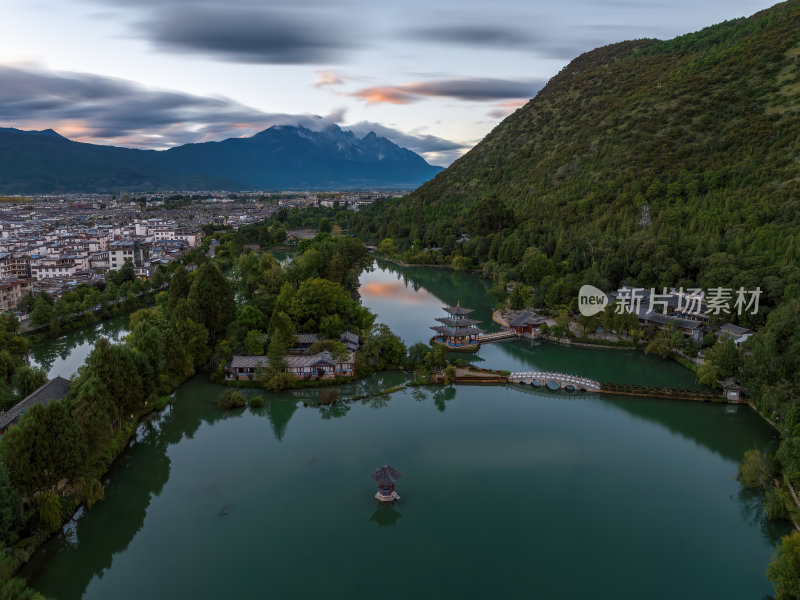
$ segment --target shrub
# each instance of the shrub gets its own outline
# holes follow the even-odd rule
[[[217,402],[218,409],[226,410],[244,407],[246,404],[246,400],[244,396],[241,392],[234,390],[227,390]]]
[[[265,403],[263,396],[253,396],[249,398],[249,406],[252,408],[260,408],[264,407]]]

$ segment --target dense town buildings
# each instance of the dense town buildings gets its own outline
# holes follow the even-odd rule
[[[203,241],[203,225],[227,226],[234,229],[263,220],[278,209],[311,206],[338,206],[355,210],[388,194],[371,192],[199,192],[195,191],[136,194],[57,194],[35,197],[3,197],[0,206],[0,310],[12,310],[24,293],[46,291],[55,297],[76,284],[103,281],[107,272],[122,268],[126,260],[131,260],[138,276],[148,278],[157,267],[174,261]]]

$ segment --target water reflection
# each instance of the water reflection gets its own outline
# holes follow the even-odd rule
[[[398,520],[403,516],[390,504],[388,505],[382,505],[377,508],[375,512],[371,515],[370,520],[377,523],[378,527],[396,526]]]
[[[265,402],[265,412],[270,424],[275,437],[278,441],[282,441],[285,435],[288,424],[291,418],[297,410],[297,404],[292,400],[279,400],[276,399]]]
[[[105,498],[92,507],[90,516],[76,513],[76,519],[67,524],[61,532],[49,540],[24,568],[22,573],[26,578],[42,569],[54,555],[60,554],[69,560],[69,575],[60,577],[57,598],[62,599],[82,598],[91,580],[102,576],[112,565],[114,556],[127,550],[131,541],[142,528],[152,498],[160,494],[170,475],[170,460],[166,454],[169,438],[163,434],[160,427],[147,427],[132,448],[123,453],[113,466],[105,482]],[[81,543],[85,539],[91,543]]]
[[[68,378],[78,370],[94,347],[95,341],[101,337],[106,337],[115,342],[120,341],[129,331],[129,315],[125,314],[108,320],[96,325],[83,328],[43,342],[31,348],[29,353],[31,365],[46,369],[50,378],[58,376]]]
[[[742,520],[752,526],[758,527],[764,537],[771,545],[776,546],[780,540],[787,532],[786,523],[767,519],[763,497],[763,493],[759,491],[741,487],[738,491],[735,501],[739,504]]]

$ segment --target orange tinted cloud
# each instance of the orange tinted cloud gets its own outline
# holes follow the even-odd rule
[[[317,71],[317,76],[313,84],[317,88],[328,86],[344,84],[344,79],[339,75],[332,71]]]
[[[378,103],[401,104],[409,104],[417,99],[417,95],[407,90],[402,86],[379,86],[361,89],[349,95],[365,100],[369,104]]]
[[[391,86],[378,86],[366,88],[352,92],[350,96],[362,99],[369,103],[407,104],[428,97],[443,97],[482,102],[508,99],[531,98],[544,84],[544,80],[512,80],[489,78],[470,78],[463,77],[417,82],[412,82]]]

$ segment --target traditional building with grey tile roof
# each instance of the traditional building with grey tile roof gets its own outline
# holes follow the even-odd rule
[[[63,399],[69,391],[71,386],[71,381],[59,376],[45,383],[32,393],[7,411],[0,413],[0,433],[4,432],[11,426],[17,424],[24,414],[32,407],[37,404],[45,406],[51,402]]]

